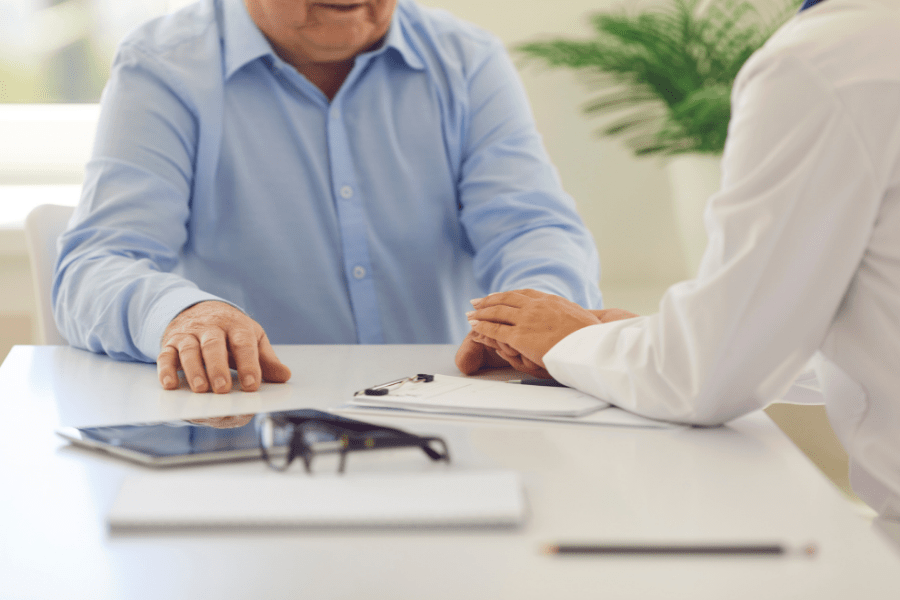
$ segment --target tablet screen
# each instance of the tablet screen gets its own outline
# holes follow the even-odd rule
[[[259,417],[252,415],[236,415],[225,417],[180,421],[141,423],[110,426],[60,429],[57,433],[76,444],[101,450],[136,461],[157,466],[216,461],[261,458],[255,420]],[[304,410],[284,411],[291,415],[313,418],[324,417],[335,419],[335,415],[314,410]]]

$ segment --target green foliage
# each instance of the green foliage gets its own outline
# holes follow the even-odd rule
[[[730,93],[735,77],[743,64],[797,8],[800,0],[792,0],[771,19],[767,19],[747,0],[711,0],[698,10],[699,0],[672,0],[669,4],[638,14],[596,14],[590,18],[596,33],[593,39],[582,41],[560,39],[522,44],[515,49],[524,56],[552,67],[564,67],[593,75],[599,94],[583,107],[587,114],[620,113],[614,121],[601,130],[603,135],[622,136],[637,155],[682,153],[687,152],[722,153],[730,114]]]

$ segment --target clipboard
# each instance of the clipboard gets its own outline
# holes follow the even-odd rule
[[[418,374],[384,383],[356,392],[350,402],[336,409],[348,413],[370,413],[374,411],[402,411],[406,417],[501,418],[573,425],[610,426],[662,429],[680,428],[684,425],[650,419],[625,411],[603,400],[571,388],[550,386],[518,385],[503,381],[441,375]]]
[[[419,374],[366,388],[354,394],[352,404],[358,406],[402,409],[421,412],[449,413],[479,416],[522,418],[579,418],[609,408],[610,404],[600,399],[571,388],[518,385],[505,382],[453,376]]]

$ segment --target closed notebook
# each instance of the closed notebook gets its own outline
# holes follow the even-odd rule
[[[450,471],[437,473],[317,475],[268,473],[256,475],[140,474],[127,476],[108,516],[108,524],[113,531],[248,529],[323,528],[413,528],[514,527],[524,522],[526,512],[522,485],[517,473],[510,471]]]

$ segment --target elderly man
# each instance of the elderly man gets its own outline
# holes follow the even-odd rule
[[[462,313],[468,297],[492,291],[529,287],[559,294],[589,308],[599,307],[598,263],[593,242],[543,150],[522,87],[501,44],[490,35],[441,11],[425,9],[408,0],[206,0],[143,26],[121,44],[104,97],[93,157],[87,166],[82,199],[68,232],[61,239],[54,294],[56,321],[70,343],[122,359],[157,360],[160,382],[167,390],[176,387],[182,369],[193,391],[228,392],[231,386],[230,366],[236,369],[244,390],[256,390],[261,380],[284,381],[291,375],[272,350],[272,343],[443,343],[463,341],[468,329]],[[460,350],[473,365],[497,364],[497,356],[468,339]]]
[[[812,356],[830,419],[851,460],[850,478],[856,492],[898,530],[900,522],[900,218],[900,6],[893,0],[828,0],[801,12],[744,65],[733,90],[733,113],[724,157],[722,190],[711,198],[705,217],[710,239],[697,278],[669,288],[656,315],[638,317],[622,310],[589,312],[563,299],[532,290],[502,293],[476,301],[470,316],[481,341],[497,349],[519,368],[556,379],[648,417],[713,425],[762,407],[783,393]]]

